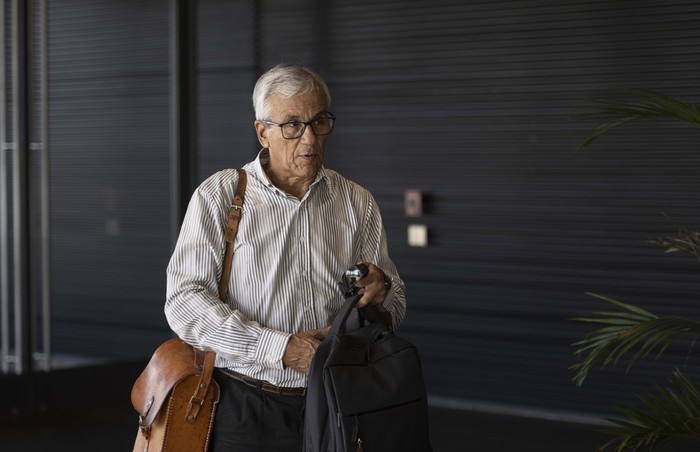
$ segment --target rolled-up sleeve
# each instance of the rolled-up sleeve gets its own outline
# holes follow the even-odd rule
[[[225,189],[211,194],[200,187],[191,198],[174,252],[167,268],[167,296],[165,306],[165,315],[172,330],[183,340],[201,349],[214,351],[222,357],[245,365],[259,367],[282,368],[282,359],[290,334],[266,328],[246,318],[235,306],[235,300],[221,301],[218,296],[218,283],[221,273],[225,248],[224,231],[228,210],[230,195]]]
[[[391,314],[394,330],[398,329],[406,314],[405,284],[399,275],[395,265],[389,256],[387,238],[378,205],[372,196],[368,204],[363,229],[362,260],[374,263],[386,273],[392,280],[392,286],[381,306]]]

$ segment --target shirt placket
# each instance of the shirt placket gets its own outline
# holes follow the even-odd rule
[[[315,311],[312,285],[311,262],[311,248],[309,210],[305,200],[299,205],[298,226],[299,235],[298,238],[300,272],[299,293],[301,302],[303,306],[303,330],[315,328]]]

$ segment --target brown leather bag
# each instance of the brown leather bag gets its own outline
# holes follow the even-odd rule
[[[169,451],[206,451],[220,392],[219,385],[212,379],[213,365],[216,354],[196,349],[178,338],[173,338],[159,346],[143,373],[138,378],[132,390],[132,403],[139,413],[139,429],[134,447],[134,452]]]
[[[160,345],[132,388],[131,401],[139,416],[139,428],[133,452],[180,452],[207,451],[220,391],[219,386],[212,377],[216,354],[210,351],[206,352],[195,348],[178,338],[173,338]],[[219,298],[224,302],[227,295],[233,256],[233,247],[240,220],[246,184],[246,172],[239,168],[239,182],[229,212],[225,236],[226,248],[221,278],[219,282]]]

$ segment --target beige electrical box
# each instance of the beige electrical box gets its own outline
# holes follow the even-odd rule
[[[408,227],[408,245],[414,247],[427,247],[428,243],[428,233],[427,226],[422,224],[410,224]]]

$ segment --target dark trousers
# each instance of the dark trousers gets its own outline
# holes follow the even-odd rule
[[[301,452],[303,447],[303,424],[305,396],[280,395],[253,388],[228,376],[219,370],[215,370],[214,377],[221,389],[220,400],[216,413],[209,450],[211,452]]]

